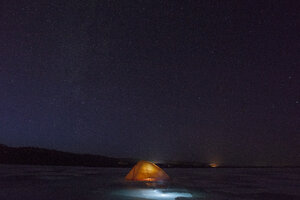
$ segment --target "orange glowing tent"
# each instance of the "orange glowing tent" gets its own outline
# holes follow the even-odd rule
[[[141,181],[159,181],[168,180],[169,178],[169,176],[159,167],[153,163],[148,161],[139,161],[131,170],[126,176],[125,178],[126,180]]]

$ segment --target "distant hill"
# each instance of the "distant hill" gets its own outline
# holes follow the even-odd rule
[[[128,159],[114,158],[97,155],[83,154],[78,154],[47,149],[34,147],[9,147],[5,145],[0,144],[0,164],[13,164],[36,165],[50,165],[73,166],[78,166],[101,167],[131,167],[135,164],[137,160],[132,159]]]
[[[99,167],[133,167],[139,159],[123,158],[115,158],[98,155],[84,154],[79,154],[48,149],[35,147],[11,147],[1,144],[0,145],[0,164],[9,164],[32,165],[45,165],[68,166],[76,166]],[[211,166],[209,164],[194,162],[170,161],[166,161],[168,162],[156,163],[159,167],[167,168],[207,168]],[[248,168],[275,167],[300,167],[300,166],[242,166],[225,165],[217,167],[221,168],[239,168],[244,167]]]
[[[100,167],[132,167],[139,159],[119,158],[115,158],[98,155],[82,154],[77,154],[73,153],[47,149],[34,147],[9,147],[0,143],[0,164],[9,164],[32,165],[48,165],[71,166],[77,166]],[[176,168],[207,167],[209,165],[190,162],[166,162],[162,163],[158,163],[159,166],[165,168]]]

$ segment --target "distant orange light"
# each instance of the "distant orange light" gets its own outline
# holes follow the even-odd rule
[[[212,163],[208,165],[213,168],[215,168],[219,166],[215,163]]]

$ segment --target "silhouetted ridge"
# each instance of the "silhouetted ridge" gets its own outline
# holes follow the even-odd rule
[[[53,150],[46,149],[34,147],[9,147],[5,145],[0,144],[0,163],[5,164],[11,164],[46,165],[51,165],[74,166],[79,166],[102,167],[130,167],[135,164],[135,160],[131,159],[126,159],[114,158],[103,156],[98,155],[82,154],[78,154]]]

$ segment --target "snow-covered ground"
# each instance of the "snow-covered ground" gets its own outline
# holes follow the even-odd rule
[[[72,167],[40,166],[24,166],[0,165],[0,200],[97,200],[127,200],[132,199],[149,200],[204,199],[210,200],[215,199],[262,199],[273,200],[278,199],[283,200],[300,199],[300,168],[285,168],[281,169],[277,168],[269,169],[265,168],[259,169],[223,169],[219,168],[203,169],[167,169],[165,170],[172,179],[169,183],[161,185],[147,185],[143,183],[139,183],[125,182],[124,177],[130,169],[100,168]]]

